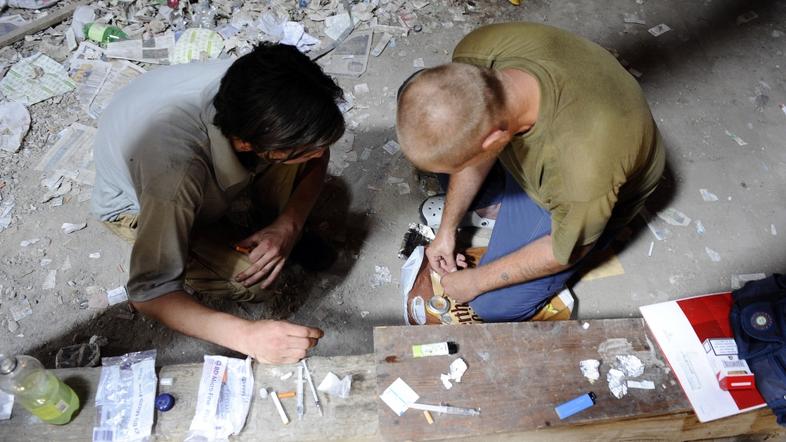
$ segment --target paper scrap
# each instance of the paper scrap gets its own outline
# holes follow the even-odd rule
[[[141,39],[127,40],[108,43],[105,52],[106,57],[123,59],[143,62],[153,64],[170,64],[174,52],[175,44],[175,38],[173,32],[166,32],[165,34],[147,39]]]
[[[610,391],[612,395],[618,399],[620,399],[627,394],[627,388],[624,374],[622,371],[615,369],[610,369],[607,375],[607,380]]]
[[[599,370],[600,362],[594,359],[589,359],[580,361],[579,367],[583,376],[587,378],[591,384],[598,380],[600,376]]]
[[[349,397],[351,388],[352,379],[352,375],[347,375],[340,379],[332,372],[329,371],[317,388],[318,391],[324,392],[330,395],[345,399]]]
[[[638,14],[632,13],[623,13],[623,22],[625,23],[636,24],[645,25],[646,23],[643,19],[639,18]]]
[[[376,288],[381,286],[392,282],[392,276],[390,270],[387,266],[381,266],[375,265],[375,272],[371,280],[371,287]]]
[[[664,24],[659,24],[649,29],[648,32],[654,36],[657,37],[671,30],[671,29],[668,25]]]
[[[328,17],[325,20],[325,35],[335,41],[337,41],[344,31],[348,29],[352,26],[351,19],[347,11],[339,14]]]
[[[27,298],[22,298],[10,303],[9,310],[11,314],[13,320],[17,322],[29,316],[33,313],[31,306]]]
[[[0,150],[7,152],[13,153],[19,150],[22,140],[29,130],[31,121],[30,115],[27,109],[23,104],[16,102],[0,102]]]
[[[326,73],[335,75],[352,76],[356,77],[361,75],[366,71],[372,38],[372,31],[362,31],[360,32],[355,32],[349,36],[330,54],[322,59],[323,69]]]
[[[307,52],[314,47],[321,43],[319,39],[305,32],[304,26],[300,23],[292,21],[288,21],[282,26],[283,36],[279,42],[280,43],[295,46],[303,53]]]
[[[419,399],[419,395],[405,382],[401,378],[397,378],[388,388],[384,390],[380,397],[384,403],[390,407],[393,412],[399,416],[402,416],[407,409]]]
[[[393,155],[394,155],[400,151],[400,145],[394,140],[388,140],[382,147],[388,154]]]
[[[65,68],[54,60],[41,53],[37,53],[29,57],[23,59],[12,66],[0,82],[0,92],[10,100],[20,102],[28,106],[68,92],[76,88],[76,83],[69,78]]]
[[[95,180],[95,171],[93,159],[93,145],[96,129],[79,123],[73,123],[72,125],[62,130],[57,141],[46,153],[36,166],[36,170],[62,175],[82,184],[93,185]]]
[[[371,56],[377,57],[381,55],[381,54],[391,41],[393,37],[390,33],[384,32],[381,38],[371,51]]]
[[[424,68],[425,66],[425,64],[423,58],[417,58],[413,60],[413,67],[418,68]]]
[[[707,189],[699,189],[700,193],[704,202],[714,202],[719,200],[719,198],[715,194],[711,192]]]
[[[110,306],[118,304],[127,301],[128,297],[126,289],[123,285],[107,291],[107,299]]]
[[[650,390],[655,389],[654,382],[647,380],[638,381],[636,380],[627,380],[627,388],[640,389]]]
[[[2,36],[9,33],[26,24],[27,22],[20,14],[14,14],[16,15],[11,15],[0,17],[0,36]]]
[[[644,372],[644,365],[639,358],[633,355],[618,355],[616,357],[619,368],[627,377],[631,377],[633,378],[641,376]]]
[[[705,246],[705,251],[707,255],[708,255],[712,262],[719,262],[721,261],[721,257],[719,253],[710,248]]]
[[[171,64],[181,64],[188,63],[192,61],[204,61],[217,58],[220,54],[224,47],[224,42],[222,37],[216,32],[210,29],[198,28],[188,28],[177,40],[171,60]]]
[[[733,139],[739,146],[744,146],[748,144],[747,142],[746,142],[741,138],[728,130],[725,130],[726,135]]]
[[[14,401],[15,396],[10,394],[0,391],[0,421],[10,419],[13,407]]]
[[[452,385],[451,381],[455,382],[460,383],[462,378],[468,367],[465,361],[461,358],[458,358],[452,362],[449,367],[449,374],[440,374],[440,379],[446,389],[451,389],[453,385]]]
[[[55,288],[56,284],[56,278],[57,270],[49,270],[45,279],[42,285],[42,289],[45,290],[51,290]]]
[[[85,223],[81,223],[77,224],[73,223],[62,223],[61,228],[65,234],[69,234],[83,229],[86,228],[87,224],[86,221]]]
[[[0,204],[0,232],[10,227],[13,217],[13,213],[15,206],[15,199],[11,196],[2,201],[2,204]]]
[[[697,234],[702,235],[705,233],[705,229],[703,223],[700,221],[702,220],[695,220],[696,230]]]
[[[668,208],[661,211],[657,212],[657,216],[666,222],[671,225],[678,226],[688,226],[691,222],[691,218],[686,215],[678,210],[673,208]]]

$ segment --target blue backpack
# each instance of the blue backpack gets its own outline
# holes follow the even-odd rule
[[[745,360],[754,374],[757,388],[777,418],[778,425],[786,426],[786,275],[775,274],[765,279],[749,282],[744,287],[733,292],[733,305],[729,317],[740,357]]]

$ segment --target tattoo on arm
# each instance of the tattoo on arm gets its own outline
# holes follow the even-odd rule
[[[509,281],[510,278],[507,272],[503,272],[502,274],[501,272],[500,278],[501,280],[506,282]]]

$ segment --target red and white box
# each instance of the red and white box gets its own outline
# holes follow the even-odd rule
[[[722,389],[727,391],[734,390],[744,390],[754,388],[754,375],[750,370],[745,360],[738,359],[738,350],[734,339],[728,338],[708,338],[703,342],[703,346],[712,366],[714,370],[719,384]]]

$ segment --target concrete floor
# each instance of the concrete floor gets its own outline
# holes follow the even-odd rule
[[[372,148],[370,159],[350,164],[340,177],[332,177],[314,219],[314,226],[327,235],[341,250],[340,261],[328,272],[314,276],[295,271],[278,297],[269,303],[250,305],[221,304],[217,306],[249,317],[278,317],[323,328],[327,333],[313,353],[321,355],[356,354],[372,351],[372,327],[402,324],[401,299],[398,290],[398,273],[403,262],[395,256],[408,223],[418,220],[418,207],[425,195],[421,178],[400,154],[390,155],[380,147],[394,137],[395,89],[414,70],[413,61],[422,57],[427,67],[446,62],[455,43],[472,28],[485,23],[524,20],[550,24],[567,29],[617,51],[630,66],[643,74],[640,80],[668,149],[668,174],[649,207],[651,213],[671,206],[695,220],[688,227],[670,226],[668,238],[657,241],[644,223],[637,222],[616,252],[625,274],[576,283],[573,290],[578,299],[578,319],[638,316],[639,305],[730,289],[732,274],[783,272],[786,259],[786,114],[777,105],[786,101],[786,5],[782,2],[714,0],[704,2],[623,0],[570,2],[528,1],[518,8],[500,0],[484,3],[459,22],[438,0],[419,13],[425,30],[398,40],[396,45],[370,61],[367,73],[357,79],[339,79],[347,92],[360,83],[367,83],[371,92],[355,96],[355,108],[346,115],[355,136],[354,149],[360,154],[364,148]],[[88,204],[75,202],[56,209],[21,210],[14,228],[0,234],[2,275],[17,296],[28,296],[34,311],[12,334],[3,322],[0,332],[3,344],[37,355],[50,362],[59,346],[87,340],[94,333],[110,338],[105,354],[158,348],[158,364],[199,361],[204,353],[223,353],[222,349],[176,334],[138,316],[131,320],[117,318],[120,305],[103,311],[78,308],[87,284],[112,288],[125,282],[129,249],[96,222],[64,240],[59,225],[88,217]],[[34,204],[40,192],[39,174],[31,169],[45,150],[31,147],[15,182],[18,207]],[[42,255],[53,257],[58,268],[68,255],[74,268],[60,273],[55,293],[38,290],[46,272],[36,266]],[[373,288],[375,265],[389,268],[393,281]],[[19,241],[44,235],[52,239],[51,245],[21,249]],[[673,29],[657,38],[646,31],[661,22]],[[403,196],[389,178],[402,178],[413,191]],[[0,315],[7,319],[12,295],[3,293]],[[737,17],[753,9],[758,18],[738,25]],[[704,202],[699,189],[706,189],[719,197],[717,202]],[[625,14],[636,14],[646,25],[624,23]],[[100,264],[83,258],[96,249],[103,253]],[[716,251],[721,260],[715,263],[704,248]],[[747,144],[740,146],[726,132],[739,136]],[[696,221],[701,221],[705,233],[698,233]],[[74,289],[65,284],[70,280],[77,282]]]

